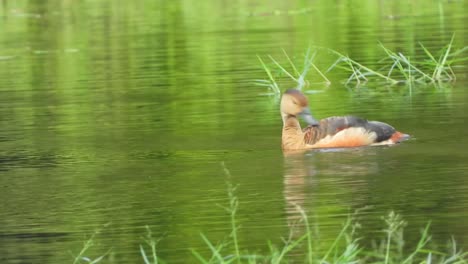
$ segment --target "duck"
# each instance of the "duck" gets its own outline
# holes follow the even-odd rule
[[[394,145],[410,138],[409,135],[398,131],[393,127],[383,122],[377,121],[369,121],[363,118],[352,116],[334,116],[322,119],[318,121],[313,116],[309,108],[308,99],[303,93],[296,89],[288,89],[282,96],[280,104],[281,117],[283,122],[282,135],[282,150],[300,150],[330,148],[345,148],[382,145]],[[308,125],[302,130],[298,117],[302,118]]]

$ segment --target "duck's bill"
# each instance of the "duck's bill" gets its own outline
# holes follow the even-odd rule
[[[302,112],[299,114],[301,117],[308,125],[317,126],[319,125],[319,123],[312,115],[309,109],[308,108],[304,108]]]

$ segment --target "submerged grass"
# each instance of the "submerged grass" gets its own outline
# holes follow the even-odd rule
[[[371,80],[382,80],[391,85],[406,83],[411,90],[413,86],[413,83],[426,84],[434,83],[439,84],[445,82],[452,82],[456,80],[455,70],[453,70],[454,64],[468,60],[468,56],[459,56],[468,50],[468,45],[456,51],[453,45],[455,35],[453,35],[449,43],[445,46],[435,53],[431,53],[422,43],[419,43],[422,52],[425,57],[416,59],[399,52],[393,51],[385,46],[381,43],[378,44],[382,49],[385,56],[376,63],[382,66],[377,69],[373,69],[338,51],[331,49],[317,48],[313,53],[309,47],[304,58],[303,72],[299,72],[287,53],[283,50],[285,56],[291,70],[286,69],[289,68],[282,65],[270,55],[268,57],[274,65],[269,66],[258,56],[262,66],[269,78],[268,80],[256,80],[255,84],[269,87],[272,93],[278,95],[281,93],[279,82],[282,76],[286,76],[295,83],[297,89],[301,90],[309,85],[309,81],[305,79],[310,69],[313,68],[321,77],[326,85],[332,84],[330,80],[325,74],[336,68],[349,73],[345,81],[345,85],[353,83],[359,86],[361,84]],[[314,60],[317,54],[318,50],[326,50],[333,55],[338,57],[335,61],[324,73],[315,65]],[[277,71],[275,75],[275,67]]]

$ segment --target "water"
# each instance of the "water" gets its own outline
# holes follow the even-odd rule
[[[85,256],[97,257],[110,250],[106,263],[136,263],[142,261],[138,250],[149,225],[155,237],[163,238],[158,245],[160,256],[171,263],[193,262],[191,247],[205,254],[208,250],[199,233],[217,242],[230,233],[229,215],[220,207],[228,204],[226,180],[238,186],[236,194],[239,200],[239,239],[243,248],[259,252],[267,250],[267,240],[280,244],[299,215],[294,205],[301,205],[321,230],[324,241],[333,240],[349,213],[360,209],[361,234],[368,241],[380,236],[384,224],[380,218],[394,209],[409,223],[406,232],[409,247],[418,239],[419,231],[430,220],[434,241],[444,244],[453,234],[461,246],[468,246],[468,202],[466,121],[468,116],[467,79],[463,69],[457,69],[458,82],[441,86],[391,87],[371,83],[360,88],[346,87],[340,82],[345,77],[339,69],[327,74],[333,82],[327,89],[322,83],[308,89],[322,91],[308,96],[316,117],[350,114],[387,122],[413,136],[412,140],[394,147],[365,148],[342,151],[321,151],[283,157],[280,147],[281,122],[276,98],[262,95],[269,90],[253,85],[253,80],[267,77],[255,55],[282,58],[282,48],[298,62],[309,45],[333,48],[371,66],[383,56],[377,41],[417,58],[424,56],[417,42],[437,51],[455,34],[455,47],[466,46],[466,1],[403,1],[362,3],[355,1],[318,1],[311,4],[301,1],[270,1],[268,5],[255,1],[232,3],[212,1],[145,1],[118,3],[111,1],[3,1],[0,10],[0,197],[0,258],[2,263],[71,263],[86,241],[97,231],[93,246]],[[334,60],[327,53],[320,53],[316,64],[325,70]],[[311,73],[310,79],[321,81],[318,75]],[[231,176],[226,175],[222,166],[223,161]]]

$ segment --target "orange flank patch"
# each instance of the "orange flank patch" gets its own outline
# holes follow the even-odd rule
[[[330,135],[322,139],[309,147],[314,148],[333,148],[356,147],[370,145],[375,142],[376,138],[376,133],[367,131],[363,128],[348,128],[344,129],[333,135]]]
[[[410,136],[406,134],[402,133],[398,131],[396,132],[391,136],[390,140],[394,142],[395,143],[397,143],[405,140],[409,138]]]

